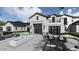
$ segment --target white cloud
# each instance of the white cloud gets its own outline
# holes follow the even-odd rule
[[[8,8],[3,8],[4,11],[12,16],[15,16],[20,19],[24,21],[27,21],[28,17],[29,17],[35,13],[38,12],[38,13],[42,13],[42,10],[39,8],[33,7],[35,8],[29,7],[20,8],[16,7],[10,7]]]
[[[59,14],[62,15],[65,13],[62,11],[60,11]]]
[[[69,14],[72,13],[72,9],[68,9],[68,12]]]
[[[76,8],[73,8],[74,11]]]
[[[72,8],[74,9],[68,9],[66,14],[74,16],[79,16],[79,12],[77,12],[71,13],[77,8]]]
[[[75,16],[79,16],[79,12],[74,12],[76,13],[71,13],[71,15]]]

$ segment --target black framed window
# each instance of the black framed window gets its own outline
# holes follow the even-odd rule
[[[36,19],[39,20],[39,17],[37,15]]]
[[[52,22],[55,22],[55,17],[52,17]]]
[[[16,29],[17,31],[17,26]]]
[[[64,25],[67,25],[67,18],[64,18]]]

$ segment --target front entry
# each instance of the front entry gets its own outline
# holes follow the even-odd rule
[[[42,24],[34,24],[34,33],[37,34],[42,34]]]
[[[6,31],[11,31],[11,27],[9,25],[7,28],[6,26]]]
[[[49,26],[49,33],[55,35],[60,35],[60,26]]]

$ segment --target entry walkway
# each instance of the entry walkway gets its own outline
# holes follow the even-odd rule
[[[16,47],[12,47],[9,45],[9,41],[11,41],[11,39],[8,39],[0,41],[0,52],[1,50],[4,51],[41,51],[42,49],[43,44],[42,39],[43,41],[43,36],[41,35],[36,34],[32,35],[34,37],[30,38],[32,39],[26,42],[20,46]]]

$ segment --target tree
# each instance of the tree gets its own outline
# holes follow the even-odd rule
[[[0,26],[5,24],[5,22],[0,20]]]

